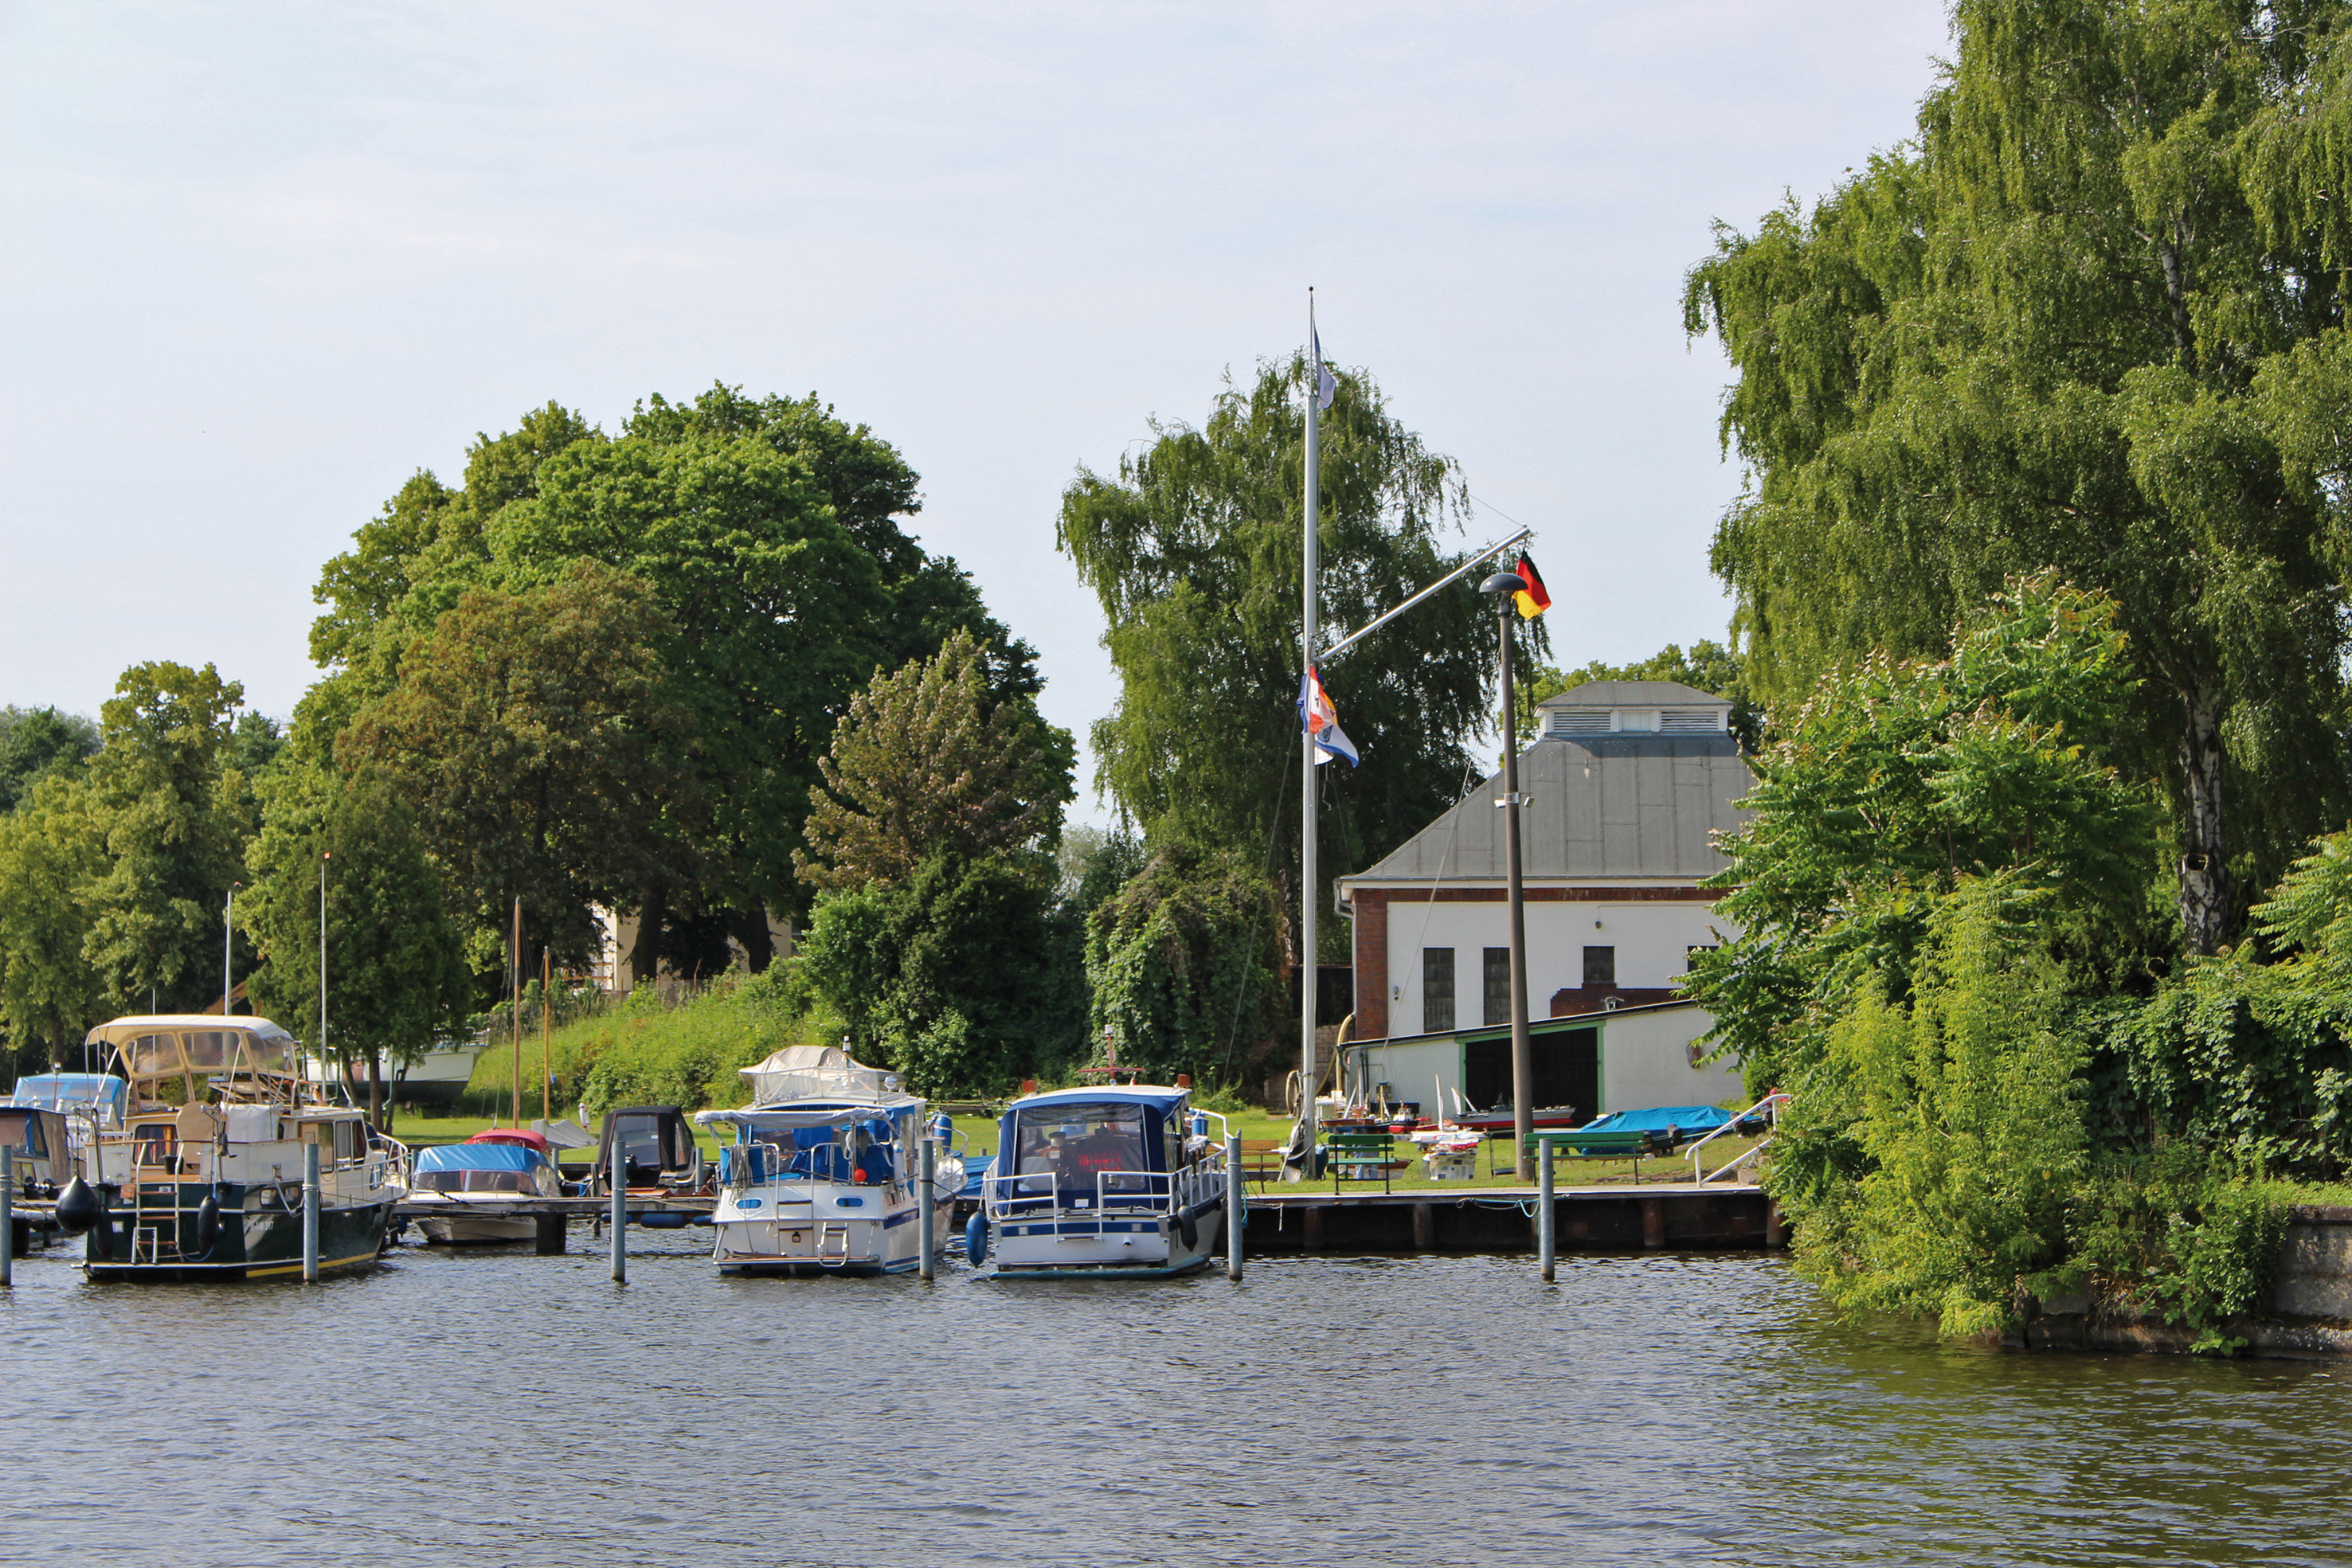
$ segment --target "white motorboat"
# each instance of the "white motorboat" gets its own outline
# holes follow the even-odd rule
[[[982,1206],[967,1226],[967,1251],[977,1264],[994,1252],[996,1279],[1160,1278],[1183,1274],[1207,1264],[1216,1246],[1229,1191],[1223,1140],[1208,1137],[1206,1123],[1223,1117],[1192,1109],[1186,1089],[1131,1085],[1069,1089],[1032,1095],[1013,1103],[1002,1119],[996,1167],[982,1184]]]
[[[964,1182],[962,1159],[925,1124],[923,1100],[903,1092],[898,1075],[860,1065],[834,1047],[789,1047],[743,1072],[753,1084],[753,1103],[744,1109],[700,1112],[693,1119],[700,1125],[732,1130],[735,1142],[722,1146],[715,1215],[714,1260],[723,1274],[894,1273],[917,1268],[923,1248],[941,1249],[950,1233],[954,1198]],[[933,1140],[933,1224],[928,1237],[920,1232],[920,1160],[925,1139]]]

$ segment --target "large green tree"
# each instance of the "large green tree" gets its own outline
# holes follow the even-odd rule
[[[54,707],[27,709],[11,706],[0,708],[0,813],[11,810],[30,795],[38,780],[52,774],[78,775],[82,765],[99,748],[98,727],[83,716],[64,715]]]
[[[370,1120],[385,1125],[383,1063],[413,1060],[465,1019],[470,996],[462,932],[451,917],[446,889],[407,802],[385,778],[368,772],[341,774],[316,763],[273,770],[262,786],[265,824],[247,852],[253,886],[238,908],[239,922],[257,947],[261,962],[247,981],[257,1008],[305,1037],[315,1033],[323,955],[330,1011],[324,1051],[333,1061],[368,1063]],[[323,954],[320,942],[321,893],[326,924]]]
[[[1304,503],[1305,361],[1264,364],[1247,388],[1229,383],[1201,428],[1152,422],[1152,441],[1107,476],[1084,468],[1064,494],[1057,538],[1109,622],[1104,641],[1122,683],[1118,706],[1091,734],[1104,788],[1153,841],[1264,852],[1284,814],[1280,797],[1298,769],[1299,615]],[[1320,672],[1362,766],[1325,768],[1319,863],[1336,876],[1391,851],[1458,796],[1471,760],[1466,748],[1487,719],[1495,659],[1491,607],[1466,587],[1434,598]],[[1448,542],[1466,515],[1467,498],[1456,466],[1402,424],[1365,371],[1344,371],[1321,424],[1319,619],[1326,628],[1360,627],[1461,562]],[[1276,863],[1296,876],[1296,835],[1282,835]],[[1546,646],[1539,622],[1522,639],[1531,654]],[[1344,928],[1326,925],[1344,948]]]
[[[90,764],[89,806],[104,843],[104,868],[78,895],[89,921],[82,948],[112,1006],[203,1007],[219,998],[226,894],[242,879],[244,846],[257,827],[250,785],[239,767],[234,716],[244,697],[241,685],[222,680],[212,664],[200,669],[156,661],[128,669],[101,711],[102,748]],[[249,955],[239,954],[235,967],[249,967]]]
[[[846,1025],[855,1053],[902,1069],[919,1092],[949,1097],[1003,1094],[1024,1076],[1066,1063],[1083,1050],[1086,997],[1076,915],[1055,899],[1054,862],[1040,851],[1024,850],[967,857],[946,852],[933,853],[901,880],[825,893],[819,897],[800,955],[802,975]]]
[[[852,696],[875,673],[930,653],[954,630],[969,631],[985,650],[992,690],[1001,697],[1035,694],[1034,653],[987,615],[969,578],[952,561],[928,554],[900,526],[919,507],[916,476],[891,445],[814,398],[754,400],[720,386],[685,404],[654,397],[612,438],[552,403],[471,449],[461,488],[419,474],[323,572],[312,653],[330,672],[303,706],[305,727],[332,732],[398,679],[402,658],[467,591],[541,587],[579,559],[593,559],[646,582],[667,622],[658,648],[685,724],[667,744],[667,766],[695,780],[704,816],[669,824],[669,837],[693,854],[646,865],[641,881],[617,895],[640,914],[637,967],[650,973],[682,921],[702,929],[721,922],[762,966],[769,956],[767,910],[794,911],[805,899],[792,865],[821,757]]]
[[[106,992],[100,972],[83,949],[90,922],[84,894],[105,872],[105,843],[86,782],[52,777],[38,783],[13,813],[0,819],[0,1022],[5,1022],[11,1049],[20,1061],[33,1060],[36,1046],[54,1067],[104,1014]]]
[[[394,687],[361,708],[335,747],[338,766],[381,770],[415,811],[424,837],[467,909],[485,958],[499,952],[509,898],[521,898],[530,935],[576,960],[590,944],[586,908],[695,862],[688,832],[699,815],[698,779],[673,765],[676,737],[688,727],[659,651],[670,629],[648,586],[628,575],[581,559],[548,586],[512,593],[484,590],[464,594],[430,635],[407,650]]]
[[[829,756],[819,760],[825,786],[813,796],[805,833],[811,850],[798,858],[803,879],[821,890],[898,882],[934,852],[948,852],[967,859],[1032,845],[1052,848],[1058,838],[1062,809],[1072,798],[1073,744],[1068,733],[1046,724],[1026,696],[991,699],[982,651],[969,632],[958,630],[934,656],[875,677],[838,724]]]
[[[2139,724],[2121,759],[2170,791],[2179,915],[2188,946],[2211,952],[2234,932],[2248,894],[2348,806],[2342,681],[2352,362],[2342,310],[2352,205],[2352,45],[2341,0],[1958,0],[1952,65],[1921,108],[1916,142],[1880,156],[1809,213],[1784,207],[1747,235],[1728,231],[1688,278],[1687,326],[1718,335],[1738,373],[1722,425],[1753,482],[1718,529],[1713,561],[1732,586],[1755,695],[1775,711],[1801,702],[1823,674],[1880,653],[1936,653],[1952,623],[2011,574],[2048,566],[2115,597],[2137,668]]]

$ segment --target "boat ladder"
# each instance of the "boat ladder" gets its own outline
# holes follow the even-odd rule
[[[1729,1119],[1691,1145],[1687,1152],[1692,1166],[1694,1184],[1700,1185],[1721,1180],[1727,1175],[1744,1180],[1740,1167],[1753,1164],[1760,1168],[1762,1155],[1777,1137],[1780,1114],[1790,1098],[1786,1092],[1775,1091],[1738,1115]],[[1735,1131],[1743,1121],[1761,1114],[1769,1123],[1763,1139],[1710,1175],[1706,1173],[1699,1149],[1717,1137]]]
[[[849,1221],[827,1220],[821,1222],[817,1243],[816,1259],[821,1267],[842,1267],[848,1261]]]

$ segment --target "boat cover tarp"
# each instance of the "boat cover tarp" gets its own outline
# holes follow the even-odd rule
[[[751,1082],[754,1104],[770,1104],[788,1100],[817,1097],[845,1092],[873,1094],[887,1092],[893,1086],[888,1071],[860,1065],[837,1047],[802,1045],[782,1048],[753,1065],[738,1071]]]
[[[1730,1114],[1715,1106],[1685,1105],[1617,1111],[1598,1117],[1576,1130],[1584,1132],[1633,1131],[1665,1132],[1670,1126],[1685,1133],[1710,1131],[1734,1119]]]
[[[449,1170],[499,1170],[530,1171],[544,1167],[548,1162],[535,1150],[513,1144],[464,1144],[426,1147],[415,1153],[413,1169],[419,1173]]]
[[[18,1079],[7,1103],[16,1106],[61,1111],[95,1105],[111,1112],[114,1120],[119,1121],[128,1089],[127,1081],[109,1074],[76,1072],[28,1075]]]

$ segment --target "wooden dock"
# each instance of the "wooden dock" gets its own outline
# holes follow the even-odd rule
[[[1444,1251],[1508,1252],[1534,1248],[1538,1194],[1534,1186],[1483,1187],[1446,1193],[1423,1186],[1403,1191],[1343,1190],[1303,1184],[1274,1184],[1249,1191],[1244,1249],[1260,1256],[1337,1250],[1418,1252]],[[1554,1194],[1557,1245],[1560,1250],[1775,1249],[1786,1244],[1777,1210],[1759,1187],[1727,1183],[1559,1187]]]

